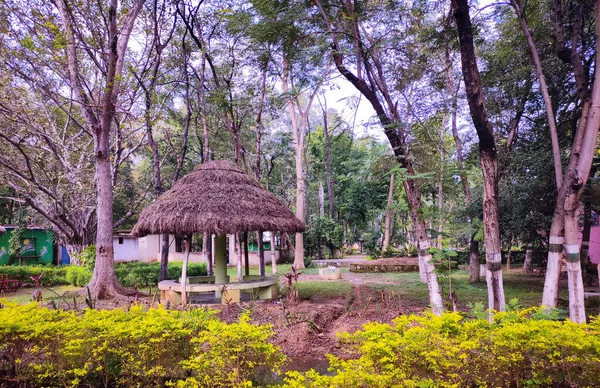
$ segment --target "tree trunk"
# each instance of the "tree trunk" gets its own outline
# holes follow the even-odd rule
[[[498,198],[498,165],[495,153],[491,154],[486,152],[479,155],[484,177],[484,207],[483,211],[484,225],[484,234],[486,254],[486,279],[488,286],[488,294],[489,308],[500,311],[504,311],[505,301],[502,276],[501,253],[501,249],[499,229]]]
[[[390,175],[390,184],[389,188],[387,206],[386,210],[385,227],[384,238],[382,252],[387,252],[390,242],[391,229],[392,219],[392,210],[394,190],[394,172],[392,171]]]
[[[109,157],[108,136],[107,132],[98,142],[96,149],[96,174],[97,196],[97,224],[96,247],[96,262],[92,278],[88,286],[94,299],[106,299],[118,294],[121,287],[118,284],[115,273],[114,268],[113,233],[112,228],[112,210],[113,202],[111,165]]]
[[[525,256],[525,258],[523,268],[523,272],[524,274],[531,273],[532,271],[532,264],[533,250],[531,249],[526,249]]]
[[[462,70],[469,107],[472,119],[479,138],[480,162],[484,179],[484,207],[483,212],[486,255],[486,278],[488,286],[489,309],[504,311],[505,303],[502,276],[498,207],[498,164],[493,129],[487,117],[487,110],[484,103],[481,82],[477,66],[473,39],[472,28],[467,0],[451,0],[458,31],[461,55]]]
[[[319,209],[319,215],[320,217],[324,217],[325,213],[325,208],[324,204],[325,198],[323,182],[320,173],[318,176],[318,189]]]
[[[476,241],[471,235],[470,246],[469,260],[470,272],[470,282],[472,283],[480,281],[479,256],[479,241]]]
[[[452,99],[451,116],[451,122],[452,134],[455,142],[457,163],[462,184],[466,204],[470,206],[472,199],[470,188],[464,166],[464,160],[462,148],[462,142],[459,135],[457,125],[457,102],[458,90],[460,86],[456,87],[455,85],[452,62],[450,58],[450,52],[449,43],[447,43],[446,49],[447,83],[447,87]],[[470,277],[470,282],[477,282],[480,280],[479,267],[479,242],[474,240],[474,234],[470,232],[470,246],[469,255]]]
[[[438,201],[439,221],[438,228],[437,245],[438,249],[443,249],[443,236],[444,218],[443,214],[444,194],[443,188],[444,172],[444,162],[445,158],[444,153],[444,135],[445,131],[446,113],[443,116],[442,124],[440,132],[440,174],[438,182]]]
[[[407,170],[409,175],[415,175],[409,155],[409,147],[406,140],[405,126],[400,117],[397,107],[398,101],[394,102],[382,70],[382,65],[378,52],[364,50],[364,42],[359,35],[359,30],[367,34],[366,30],[361,30],[357,20],[347,20],[352,30],[348,33],[356,40],[358,51],[361,55],[356,55],[357,73],[351,72],[344,63],[343,51],[339,43],[338,34],[321,2],[315,1],[326,24],[332,40],[332,55],[334,63],[340,74],[346,78],[371,104],[383,128],[398,163]],[[419,250],[422,254],[420,261],[423,265],[428,285],[431,306],[434,313],[440,315],[443,311],[443,307],[440,289],[433,266],[430,261],[431,257],[428,250],[430,245],[420,210],[421,195],[417,183],[412,179],[408,179],[404,183],[413,218],[419,229]],[[366,82],[361,71],[363,65],[368,81]]]
[[[125,292],[124,288],[118,284],[114,269],[114,254],[112,242],[113,198],[112,172],[110,160],[110,133],[116,109],[115,105],[120,91],[120,79],[122,72],[127,44],[136,18],[144,4],[144,0],[138,0],[132,4],[126,17],[118,29],[117,25],[118,1],[111,0],[108,6],[108,36],[106,50],[109,54],[104,56],[106,71],[103,75],[105,83],[100,100],[102,107],[92,107],[91,99],[83,85],[77,50],[76,35],[66,0],[60,0],[55,3],[58,9],[66,38],[67,68],[75,98],[80,106],[87,126],[93,136],[96,173],[97,217],[96,263],[89,287],[93,298],[106,299]]]
[[[438,315],[442,314],[444,310],[442,296],[434,266],[431,261],[432,257],[429,251],[430,245],[429,239],[427,235],[425,224],[422,218],[420,208],[420,195],[418,186],[413,179],[404,179],[404,186],[407,198],[409,203],[417,237],[419,261],[428,287],[431,308],[434,314]]]
[[[326,171],[327,191],[329,203],[329,214],[331,218],[334,218],[334,187],[332,178],[331,157],[330,142],[328,126],[327,111],[327,106],[325,100],[325,108],[323,112],[324,132],[325,147],[326,159]]]
[[[511,0],[511,3],[516,12],[518,20],[527,42],[530,54],[540,85],[540,89],[542,93],[550,131],[551,141],[556,183],[559,190],[562,185],[562,167],[560,155],[560,148],[558,138],[555,118],[550,96],[543,71],[539,54],[531,33],[526,22],[523,5],[520,0]]]
[[[169,244],[169,234],[163,234],[162,237],[161,253],[160,264],[160,280],[168,280],[168,266]]]

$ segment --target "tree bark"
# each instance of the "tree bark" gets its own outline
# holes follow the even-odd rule
[[[457,167],[458,167],[466,203],[469,206],[472,202],[472,198],[467,175],[465,171],[462,144],[458,131],[457,122],[457,113],[458,107],[457,98],[460,85],[455,86],[453,66],[450,56],[450,43],[447,41],[446,48],[447,84],[448,91],[451,96],[451,127],[456,149]],[[474,240],[474,233],[470,233],[469,256],[470,278],[470,283],[479,282],[480,278],[479,259],[479,242]]]
[[[326,99],[324,103],[323,118],[323,125],[325,145],[326,161],[326,172],[327,190],[329,205],[329,214],[331,218],[334,218],[334,214],[335,210],[334,205],[334,186],[332,176],[330,140],[329,134],[327,114],[327,106]]]
[[[479,282],[480,278],[479,257],[479,241],[477,241],[471,236],[470,245],[469,259],[470,273],[470,283]]]
[[[323,183],[322,178],[320,173],[318,176],[318,189],[319,209],[319,215],[320,217],[324,217],[325,213],[325,196]]]
[[[488,119],[487,110],[484,103],[481,82],[477,66],[473,38],[472,28],[467,0],[452,0],[452,6],[458,30],[463,78],[465,82],[465,87],[471,115],[479,139],[480,161],[484,179],[484,230],[486,254],[486,279],[488,286],[488,300],[490,309],[502,311],[505,309],[505,301],[502,276],[498,207],[498,165],[496,148],[492,126]]]
[[[104,89],[101,96],[101,106],[94,108],[90,97],[84,89],[77,51],[76,36],[68,3],[64,0],[56,2],[63,27],[66,32],[67,69],[76,100],[81,107],[84,118],[93,136],[96,169],[97,219],[96,264],[89,286],[93,299],[108,299],[126,291],[117,281],[114,269],[114,255],[112,237],[113,219],[112,214],[113,196],[112,173],[109,147],[111,127],[115,116],[117,99],[120,91],[120,82],[127,45],[135,21],[145,1],[138,0],[133,3],[119,30],[117,24],[118,0],[111,0],[108,7],[107,32],[108,30],[106,66]]]
[[[338,40],[338,35],[321,2],[315,1],[326,24],[333,43],[332,48],[332,54],[335,65],[339,73],[347,79],[371,104],[383,128],[398,163],[407,170],[409,176],[416,175],[409,156],[409,148],[406,142],[405,124],[403,124],[397,109],[397,103],[393,102],[387,82],[383,74],[382,64],[379,58],[379,53],[366,48],[359,31],[367,32],[360,29],[356,20],[349,21],[352,27],[350,34],[355,39],[359,54],[356,58],[357,69],[363,68],[369,82],[365,81],[360,70],[355,75],[344,63],[343,51]],[[421,213],[421,195],[419,187],[414,178],[408,178],[403,182],[417,233],[419,249],[419,261],[427,282],[432,311],[437,315],[441,314],[444,309],[439,285],[429,251],[430,244],[425,225]],[[351,5],[346,5],[350,13],[354,12]]]
[[[511,239],[508,249],[507,255],[506,258],[506,267],[507,271],[511,270],[511,264],[512,252],[512,248],[513,240]]]
[[[532,271],[532,262],[533,250],[531,249],[526,249],[525,256],[525,258],[522,272],[525,274],[533,272]]]
[[[550,96],[543,71],[541,62],[538,51],[526,21],[524,11],[524,4],[519,0],[510,0],[515,11],[529,48],[530,55],[539,81],[547,116],[551,139],[556,184],[558,189],[561,187],[563,178],[559,144],[555,117]]]
[[[390,242],[391,229],[392,219],[392,210],[394,191],[394,172],[392,171],[390,175],[390,184],[389,188],[387,206],[386,211],[385,226],[384,239],[383,243],[382,252],[387,252]]]

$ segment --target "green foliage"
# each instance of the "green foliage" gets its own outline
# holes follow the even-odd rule
[[[309,221],[307,230],[305,234],[305,248],[307,248],[309,252],[315,252],[318,248],[324,244],[335,249],[341,248],[343,241],[343,226],[338,224],[335,220],[328,216],[311,215]]]
[[[252,326],[246,316],[239,323],[227,324],[217,320],[211,310],[171,311],[161,307],[146,310],[136,305],[129,310],[85,310],[82,314],[70,311],[44,309],[35,303],[19,306],[1,301],[4,306],[0,311],[0,350],[4,356],[0,360],[0,385],[10,381],[17,381],[28,386],[102,386],[125,387],[172,386],[191,387],[195,386],[218,387],[251,386],[251,379],[256,368],[266,368],[275,373],[286,357],[267,341],[272,334],[270,326]]]
[[[126,287],[154,285],[158,284],[160,275],[160,263],[151,263],[133,262],[131,263],[118,263],[115,267],[115,272],[120,283]],[[189,263],[187,271],[188,276],[205,276],[207,273],[206,263]],[[176,262],[174,263],[169,263],[168,270],[168,279],[180,279],[182,270],[182,262]]]
[[[78,266],[1,266],[0,273],[7,274],[11,278],[29,281],[31,276],[37,276],[44,271],[43,284],[47,286],[65,285],[84,286],[91,280],[92,272],[84,267]],[[143,263],[134,262],[130,263],[117,263],[115,266],[115,271],[118,281],[123,285],[127,287],[138,286],[138,287],[155,285],[159,282],[160,268],[160,263]],[[207,274],[206,263],[189,263],[188,268],[188,276],[203,276]],[[182,270],[182,263],[169,263],[168,274],[168,279],[180,279]]]
[[[365,325],[363,331],[341,335],[342,342],[359,353],[360,358],[345,360],[329,355],[333,375],[324,376],[312,371],[305,373],[292,372],[288,374],[286,387],[384,387],[396,386],[400,381],[404,387],[529,386],[586,386],[600,378],[600,321],[597,317],[589,324],[576,324],[569,321],[557,321],[540,319],[540,310],[535,308],[494,314],[494,323],[490,323],[486,318],[469,320],[457,313],[447,313],[438,317],[431,315],[397,317],[392,324],[369,323]]]
[[[378,246],[378,241],[381,233],[375,233],[367,232],[362,235],[363,246],[368,256],[370,256],[375,259],[381,256],[381,252]]]
[[[436,267],[436,272],[442,274],[448,274],[453,269],[458,267],[458,263],[456,259],[458,257],[458,253],[455,251],[450,249],[430,248],[429,251],[432,255],[432,259],[431,261]]]
[[[79,272],[79,271],[83,271],[87,272],[84,268],[71,266],[63,266],[59,267],[55,266],[49,266],[38,265],[34,266],[0,266],[0,273],[7,274],[10,279],[19,279],[25,282],[31,282],[30,277],[33,276],[38,276],[44,271],[44,275],[42,280],[42,284],[48,286],[75,284],[67,281],[67,275],[71,270]]]
[[[271,326],[257,326],[250,324],[250,319],[248,315],[243,315],[239,322],[228,325],[216,320],[209,321],[206,330],[199,332],[197,336],[192,339],[194,350],[190,358],[180,363],[184,369],[192,373],[191,377],[177,382],[177,387],[233,387],[252,386],[251,380],[257,367],[265,367],[272,372],[277,372],[286,358],[278,349],[267,341],[273,334]]]
[[[19,226],[13,230],[9,238],[9,247],[8,249],[10,256],[19,256],[21,252],[23,246],[22,239],[22,235],[25,229]]]
[[[399,249],[400,255],[404,257],[414,257],[418,256],[418,249],[416,245],[414,244],[408,243],[404,243]]]
[[[65,277],[65,284],[81,287],[85,286],[90,281],[92,276],[92,272],[87,269],[83,267],[73,266],[64,267],[66,272]]]
[[[74,255],[78,263],[86,268],[90,272],[94,270],[96,259],[96,245],[89,245],[83,250],[79,253]]]

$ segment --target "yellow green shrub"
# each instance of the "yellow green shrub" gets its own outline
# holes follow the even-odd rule
[[[183,381],[178,382],[177,387],[237,387],[252,386],[252,378],[257,368],[266,368],[272,373],[276,372],[285,360],[285,357],[278,348],[267,342],[273,333],[270,326],[255,326],[250,323],[250,319],[247,315],[243,315],[238,323],[227,325],[220,324],[216,321],[210,322],[206,330],[201,333],[191,341],[196,345],[193,355],[187,360],[181,363],[185,369],[193,373],[193,376]]]
[[[236,386],[248,380],[255,367],[278,368],[284,357],[266,342],[271,333],[270,328],[250,325],[246,319],[234,324],[227,324],[218,320],[213,312],[200,309],[184,312],[167,310],[160,308],[145,310],[136,305],[129,310],[86,310],[82,313],[58,310],[49,310],[32,303],[21,306],[3,303],[0,313],[0,384],[15,382],[29,386],[89,386],[158,387],[176,384],[181,381],[194,384],[194,379],[207,373],[222,386]],[[202,360],[209,362],[222,362],[227,368],[209,370]]]
[[[356,359],[344,360],[330,356],[332,376],[321,375],[313,371],[306,373],[289,373],[286,382],[286,387],[471,387],[565,386],[584,387],[597,385],[600,380],[600,324],[597,318],[587,325],[575,324],[569,321],[558,321],[535,319],[542,316],[535,308],[513,312],[495,314],[494,323],[479,319],[469,320],[457,313],[448,313],[441,316],[403,316],[395,319],[391,325],[375,323],[365,324],[364,330],[341,336],[340,340],[356,353]]]

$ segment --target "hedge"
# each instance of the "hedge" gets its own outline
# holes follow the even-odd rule
[[[19,306],[0,300],[0,363],[0,386],[54,387],[61,386],[159,387],[166,386],[191,387],[238,387],[251,385],[256,368],[276,373],[286,357],[267,341],[273,333],[271,327],[250,325],[248,316],[242,316],[239,322],[230,324],[219,321],[211,310],[197,309],[189,311],[167,310],[163,308],[152,308],[147,311],[136,305],[128,311],[123,309],[109,310],[86,310],[82,313],[72,311],[50,310],[33,303]]]
[[[576,324],[569,321],[556,321],[536,308],[518,311],[494,314],[494,323],[489,323],[487,319],[469,320],[459,313],[447,313],[441,316],[402,316],[395,319],[392,324],[369,323],[364,326],[364,330],[351,334],[342,334],[340,340],[359,358],[346,360],[329,355],[331,375],[323,375],[313,371],[305,373],[292,372],[288,375],[285,386],[289,388],[324,387],[340,388],[365,387],[484,387],[556,386],[581,387],[597,386],[600,381],[600,321],[597,317],[588,324]]]
[[[91,279],[92,273],[83,267],[70,265],[72,266],[0,266],[0,273],[7,274],[10,278],[22,280],[24,282],[30,282],[30,276],[36,276],[43,272],[42,284],[47,286],[70,285],[82,287],[86,285]],[[125,286],[130,287],[135,285],[139,287],[156,285],[159,281],[160,263],[134,263],[117,263],[115,266],[115,273],[120,283]],[[206,265],[203,263],[190,263],[188,266],[188,276],[203,276],[207,274]],[[182,263],[169,263],[168,270],[168,279],[178,279],[181,275]]]

